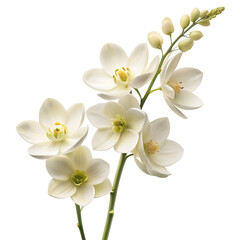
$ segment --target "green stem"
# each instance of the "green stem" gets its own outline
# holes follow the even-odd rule
[[[116,173],[113,185],[112,191],[110,194],[110,199],[108,211],[105,227],[102,240],[107,240],[109,235],[110,230],[114,214],[114,208],[117,195],[118,188],[122,172],[127,158],[125,153],[122,153],[120,158],[118,167]]]
[[[79,205],[75,203],[78,220],[78,224],[77,225],[79,229],[81,236],[82,240],[86,240],[85,236],[82,222],[81,213],[82,207],[81,210]]]
[[[156,91],[161,90],[162,90],[162,87],[161,87],[154,89],[150,91],[150,94]]]
[[[134,89],[137,93],[140,99],[140,102],[142,98],[141,94],[137,88],[134,88]]]
[[[161,68],[166,57],[172,50],[173,47],[181,37],[183,37],[186,32],[187,32],[199,22],[194,22],[194,23],[184,30],[182,32],[172,43],[165,53],[162,57],[157,70],[154,76],[153,77],[152,81],[151,81],[147,90],[141,101],[140,105],[141,109],[142,109],[146,101],[146,100],[151,92],[152,87],[157,77],[160,73],[161,72]]]

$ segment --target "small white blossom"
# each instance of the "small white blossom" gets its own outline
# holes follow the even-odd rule
[[[81,128],[84,119],[85,113],[84,106],[81,102],[73,105],[67,110],[56,100],[50,98],[45,100],[41,107],[39,114],[39,122],[30,120],[21,122],[17,127],[17,131],[23,139],[33,144],[28,150],[28,152],[31,156],[42,159],[48,158],[55,155],[59,153],[59,152],[66,153],[73,151],[78,148],[85,138],[88,131],[88,127]]]
[[[192,93],[200,84],[202,80],[203,74],[200,70],[193,68],[181,68],[175,71],[178,64],[183,53],[179,53],[171,58],[164,66],[162,71],[160,77],[161,86],[164,98],[169,107],[178,115],[183,118],[188,118],[177,108],[188,110],[197,109],[203,105],[202,101],[196,95]]]
[[[142,129],[146,119],[146,114],[140,109],[139,104],[136,98],[133,95],[129,94],[125,96],[120,98],[118,102],[111,102],[94,105],[87,110],[87,116],[92,125],[99,129],[96,132],[93,137],[92,143],[93,149],[101,151],[109,149],[114,146],[115,151],[122,153],[126,153],[132,150],[136,146],[139,137],[139,133]]]
[[[148,61],[148,49],[146,43],[139,44],[133,51],[129,57],[121,47],[113,43],[109,43],[104,45],[102,49],[100,54],[100,58],[102,69],[98,68],[92,69],[86,72],[83,76],[83,81],[90,87],[98,91],[104,92],[98,95],[105,99],[110,100],[117,99],[122,96],[126,95],[130,92],[132,88],[138,88],[150,81],[153,75],[156,71],[159,63],[159,57],[154,58],[151,64],[146,68]]]
[[[90,151],[87,147],[81,146],[76,150],[68,154],[55,156],[50,158],[46,160],[46,167],[48,172],[52,178],[49,184],[48,191],[49,195],[58,198],[64,198],[71,197],[74,202],[80,206],[84,206],[88,204],[92,201],[94,197],[99,197],[109,193],[112,188],[110,181],[107,177],[109,173],[109,165],[104,160],[100,159],[93,159]]]
[[[133,152],[134,152],[135,161],[137,165],[144,173],[155,176],[160,177],[166,177],[170,175],[170,174],[166,168],[167,167],[177,162],[182,157],[183,153],[183,148],[177,143],[173,141],[167,139],[170,131],[170,126],[168,118],[160,118],[151,122],[147,121],[140,135],[139,143]]]

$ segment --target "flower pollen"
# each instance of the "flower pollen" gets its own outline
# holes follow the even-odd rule
[[[120,86],[124,86],[124,87],[128,88],[129,83],[131,82],[134,77],[134,75],[130,70],[127,66],[127,68],[123,67],[120,69],[116,69],[115,71],[115,75],[113,75],[114,80],[115,84],[119,85]]]
[[[183,89],[182,85],[181,87],[182,82],[179,82],[175,80],[171,80],[166,84],[169,86],[176,92],[174,93],[180,93],[181,89]]]
[[[79,186],[84,183],[88,180],[88,177],[84,171],[77,170],[76,169],[72,175],[71,179],[72,183],[76,186]]]
[[[121,132],[127,127],[127,123],[125,119],[119,115],[117,113],[116,117],[117,118],[112,120],[113,126],[113,131],[116,132]]]
[[[67,130],[66,126],[58,122],[55,122],[53,127],[51,127],[48,129],[47,136],[49,139],[55,142],[62,141],[65,137],[67,133]]]
[[[147,152],[153,154],[157,152],[160,152],[158,151],[159,147],[159,146],[157,142],[150,140],[149,142],[145,144],[145,148]]]

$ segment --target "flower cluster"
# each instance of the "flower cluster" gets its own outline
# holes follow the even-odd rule
[[[138,168],[148,175],[164,178],[171,175],[167,168],[180,160],[183,155],[183,148],[176,142],[168,139],[170,131],[170,123],[168,117],[163,117],[153,120],[149,120],[147,112],[143,110],[143,106],[150,95],[156,91],[161,91],[164,99],[171,110],[182,118],[187,119],[186,115],[179,109],[191,110],[200,108],[203,104],[200,98],[193,93],[201,83],[204,74],[199,70],[191,67],[177,68],[183,54],[192,48],[195,42],[203,37],[202,31],[196,30],[192,31],[187,35],[188,31],[197,25],[210,26],[210,21],[222,12],[225,8],[219,8],[209,11],[205,10],[201,11],[195,7],[190,15],[186,14],[179,19],[182,31],[173,41],[172,37],[175,30],[174,25],[168,16],[163,19],[161,28],[163,33],[170,38],[170,45],[164,53],[164,40],[161,34],[155,31],[148,33],[147,37],[150,45],[162,54],[161,58],[157,55],[148,66],[148,46],[144,43],[137,45],[129,57],[122,48],[116,44],[108,43],[103,46],[100,53],[100,61],[103,68],[96,68],[86,71],[82,78],[86,85],[98,91],[100,97],[108,101],[104,103],[99,103],[87,109],[86,114],[89,121],[97,129],[92,139],[92,148],[97,151],[104,151],[112,148],[121,155],[113,186],[108,178],[110,165],[104,160],[97,158],[93,158],[89,148],[81,145],[88,134],[88,127],[82,127],[85,115],[85,109],[82,103],[73,104],[67,111],[57,100],[49,98],[43,102],[39,114],[39,121],[24,121],[17,126],[17,130],[21,137],[33,145],[27,150],[31,156],[41,159],[46,159],[46,168],[52,179],[49,184],[48,189],[49,195],[58,198],[71,197],[78,207],[87,205],[95,198],[111,193],[108,214],[103,239],[107,239],[109,233],[119,181],[124,164],[129,157],[133,156]],[[143,96],[138,89],[149,83],[148,88]],[[78,224],[83,239],[85,239],[82,228]],[[139,102],[134,95],[135,91],[140,99]],[[159,84],[156,89],[152,89],[155,83]],[[81,212],[77,209],[78,217]],[[174,51],[180,51],[174,55]]]
[[[21,137],[33,144],[28,150],[29,154],[35,158],[46,159],[46,167],[49,174],[54,178],[50,181],[48,189],[49,195],[58,198],[62,198],[71,197],[74,202],[79,205],[84,206],[91,202],[93,198],[103,196],[111,191],[111,183],[107,177],[109,172],[109,166],[104,160],[98,159],[93,159],[89,149],[81,145],[88,133],[88,127],[81,127],[83,123],[85,114],[84,105],[81,103],[75,104],[67,110],[55,99],[46,99],[41,107],[39,114],[39,122],[35,121],[24,121],[17,125],[17,130]]]

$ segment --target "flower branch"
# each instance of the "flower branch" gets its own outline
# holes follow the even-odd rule
[[[150,121],[147,114],[142,109],[150,94],[161,89],[165,101],[171,110],[183,118],[188,118],[178,109],[190,110],[197,109],[203,105],[201,99],[192,92],[201,84],[203,73],[199,70],[191,67],[176,69],[179,62],[184,52],[189,51],[193,46],[195,41],[200,40],[203,36],[202,32],[197,30],[187,34],[195,25],[209,26],[211,20],[223,12],[225,8],[217,8],[210,11],[205,10],[201,11],[196,7],[189,15],[183,15],[180,20],[182,31],[173,41],[172,37],[174,26],[170,18],[166,17],[162,22],[162,32],[170,37],[170,45],[164,53],[163,48],[163,38],[159,32],[150,32],[147,37],[151,46],[161,51],[161,58],[157,55],[148,65],[148,47],[144,42],[136,46],[129,56],[120,46],[110,43],[104,45],[100,53],[100,60],[102,67],[88,70],[83,77],[83,81],[90,87],[100,92],[99,96],[109,102],[99,103],[89,108],[86,112],[89,121],[97,129],[92,139],[92,146],[95,151],[104,151],[112,148],[121,155],[112,185],[108,177],[110,166],[106,161],[98,158],[93,158],[89,148],[81,145],[88,134],[88,126],[82,127],[85,116],[85,109],[82,103],[75,104],[66,110],[61,103],[54,99],[50,98],[44,101],[39,112],[39,121],[24,121],[17,126],[17,130],[22,138],[33,145],[27,150],[30,156],[41,159],[45,159],[47,171],[52,178],[48,186],[48,195],[60,199],[70,197],[75,203],[78,221],[78,226],[82,240],[86,239],[83,226],[80,206],[84,207],[94,199],[110,193],[109,205],[102,240],[108,239],[115,211],[115,205],[120,181],[126,161],[132,155],[136,164],[141,171],[151,176],[165,178],[171,175],[167,168],[181,159],[184,151],[180,144],[168,139],[170,131],[170,123],[167,117],[163,117]],[[141,95],[139,88],[149,83],[145,94]],[[152,89],[159,74],[160,87]],[[140,100],[139,102],[133,95],[133,88],[136,92]],[[169,58],[171,53],[178,50],[182,51]]]

